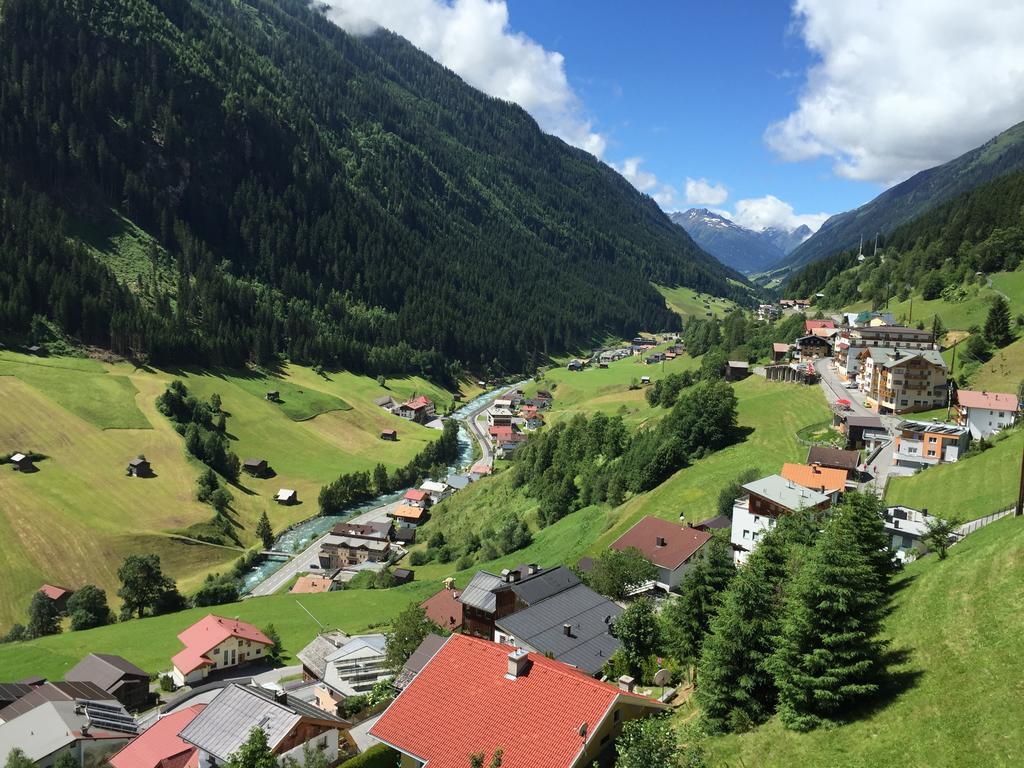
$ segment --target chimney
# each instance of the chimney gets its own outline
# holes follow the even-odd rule
[[[572,628],[571,624],[565,623],[562,628],[563,630],[563,634],[568,637],[572,637]]]
[[[528,575],[534,575],[539,572],[540,569],[537,563],[532,563],[528,565]]]
[[[662,547],[666,546],[666,540],[663,536],[660,536],[656,537],[656,546],[658,547]]]
[[[275,702],[283,705],[287,705],[288,701],[288,695],[286,691],[282,690],[275,690],[274,695],[274,700]]]
[[[635,680],[632,676],[624,675],[618,679],[618,686],[621,691],[632,693],[634,688]]]
[[[525,675],[530,664],[528,653],[525,649],[517,649],[508,655],[508,669],[506,679],[516,679]]]
[[[511,583],[511,571],[508,569],[503,569],[500,574],[502,581],[507,583]]]
[[[516,583],[520,581],[522,573],[517,569],[512,569],[509,574],[509,583]]]

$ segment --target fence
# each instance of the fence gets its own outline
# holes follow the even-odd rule
[[[955,534],[959,539],[987,525],[1008,515],[1013,514],[1014,508],[1009,509],[994,513],[988,515],[968,522],[960,526],[956,529]]]

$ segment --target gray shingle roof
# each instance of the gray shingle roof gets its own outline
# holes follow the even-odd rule
[[[623,612],[619,606],[583,584],[578,584],[517,613],[495,621],[496,627],[544,655],[550,655],[558,661],[573,665],[590,674],[597,673],[621,644],[609,633],[609,625]],[[571,635],[565,635],[564,624],[571,624]]]
[[[579,578],[570,570],[562,565],[554,568],[541,571],[534,575],[525,577],[522,581],[513,584],[512,588],[516,595],[528,605],[532,605],[555,595],[580,583]]]
[[[44,683],[43,684],[0,711],[0,720],[9,722],[46,702],[53,701],[113,701],[115,697],[92,682],[68,682]]]
[[[327,657],[347,641],[349,637],[344,633],[337,630],[318,635],[310,643],[297,653],[297,657],[307,669],[314,673],[317,678],[322,680],[326,671]]]
[[[114,655],[90,653],[85,657],[74,667],[65,674],[65,681],[85,681],[94,683],[105,690],[110,692],[123,678],[141,678],[148,681],[148,674],[122,657]]]
[[[74,735],[86,724],[92,724],[92,738],[128,738],[135,735],[136,730],[133,718],[115,701],[112,706],[98,708],[86,707],[86,712],[77,713],[78,702],[65,700],[60,701],[46,701],[20,717],[0,725],[0,754],[6,755],[15,747],[21,749],[33,761],[38,761],[84,737]],[[120,728],[115,728],[115,723],[124,723]]]
[[[392,683],[395,688],[402,690],[412,681],[416,675],[437,652],[443,645],[447,638],[434,633],[429,633],[420,644],[410,657]]]
[[[478,571],[471,580],[459,597],[459,601],[464,604],[488,612],[493,612],[497,606],[494,591],[505,584],[501,577],[485,571]]]
[[[362,648],[367,648],[379,654],[386,654],[387,646],[387,639],[385,635],[377,633],[353,636],[339,648],[331,652],[327,657],[328,662],[343,658]]]
[[[770,500],[792,511],[803,508],[811,508],[828,500],[829,497],[816,491],[805,488],[778,475],[770,475],[742,486],[744,489]]]

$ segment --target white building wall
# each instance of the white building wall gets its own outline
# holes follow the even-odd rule
[[[775,517],[750,513],[748,496],[736,501],[734,505],[730,540],[734,546],[743,549],[734,549],[734,559],[737,564],[745,563],[750,554],[756,547],[762,536],[774,526],[776,521]]]
[[[316,737],[308,742],[320,751],[324,756],[328,765],[334,764],[338,759],[338,748],[340,735],[338,729],[332,729]],[[303,763],[303,745],[300,745],[276,757],[279,765],[284,765],[286,760],[290,758],[296,761],[300,767]]]
[[[967,408],[967,425],[970,430],[973,439],[978,439],[990,436],[1014,424],[1017,412],[979,408]]]

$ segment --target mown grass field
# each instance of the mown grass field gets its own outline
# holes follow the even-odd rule
[[[1024,337],[1021,337],[1006,347],[995,352],[990,360],[978,367],[971,378],[971,387],[975,389],[1000,392],[1016,393],[1020,384],[1024,379]]]
[[[194,500],[195,481],[204,467],[185,455],[183,440],[156,408],[155,400],[173,378],[181,378],[198,398],[221,394],[233,450],[243,458],[267,458],[277,476],[259,480],[244,477],[236,489],[230,514],[241,545],[253,544],[255,521],[266,510],[276,530],[315,514],[318,489],[344,471],[370,470],[380,461],[392,468],[406,463],[439,433],[389,415],[372,404],[373,399],[388,392],[400,399],[419,391],[433,398],[443,410],[453,397],[420,379],[393,380],[382,390],[374,380],[342,372],[318,376],[306,367],[288,366],[275,376],[242,372],[190,370],[158,371],[137,369],[126,363],[111,365],[78,358],[37,358],[0,351],[0,452],[31,450],[48,455],[35,474],[21,474],[0,466],[0,573],[0,630],[21,620],[33,591],[46,581],[73,587],[96,582],[115,600],[117,567],[128,553],[153,552],[160,555],[166,570],[186,590],[193,589],[207,573],[224,569],[240,552],[176,539],[168,535],[209,521],[213,509]],[[126,477],[126,462],[141,453],[151,461],[155,477],[141,479]],[[274,504],[271,498],[281,486],[297,489],[301,504],[287,508]],[[396,428],[400,439],[393,443],[378,440],[383,428]],[[266,389],[281,390],[284,405],[265,401]]]
[[[804,734],[786,731],[776,719],[747,734],[710,739],[708,745],[711,766],[761,768],[826,765],[830,768],[943,768],[983,768],[1024,765],[1024,669],[1019,660],[1024,648],[1024,518],[1006,518],[980,530],[952,548],[945,562],[929,556],[910,565],[899,578],[894,609],[884,625],[891,649],[904,657],[892,670],[899,692],[851,724]]]
[[[736,307],[735,303],[730,300],[705,294],[683,286],[673,288],[657,285],[653,285],[665,299],[667,307],[684,318],[692,316],[703,318],[710,317],[723,318]]]
[[[987,451],[950,464],[945,464],[930,468],[913,476],[890,479],[886,491],[886,500],[890,503],[928,509],[930,513],[953,520],[965,522],[1011,506],[1017,498],[1021,452],[1024,447],[1024,430],[1016,429],[1008,433]]]

